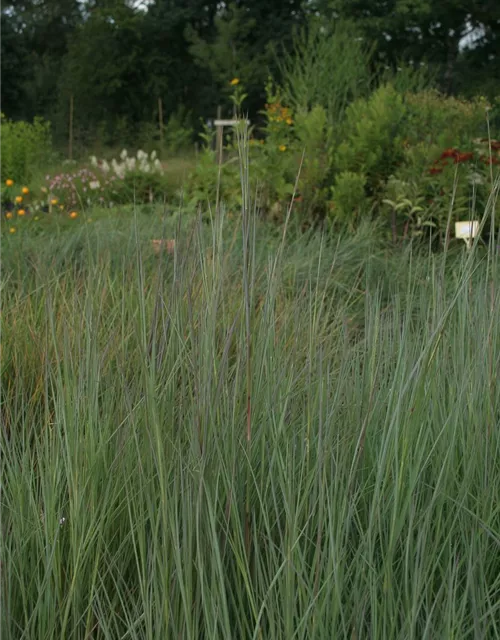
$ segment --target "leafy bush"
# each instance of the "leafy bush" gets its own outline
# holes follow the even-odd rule
[[[164,128],[163,134],[165,150],[170,154],[174,154],[187,149],[192,145],[194,130],[190,123],[190,116],[181,105],[170,117],[167,124]]]
[[[349,171],[343,171],[336,177],[334,185],[331,190],[332,199],[330,209],[330,217],[338,221],[347,222],[352,226],[358,220],[360,215],[367,207],[367,200],[365,192],[366,180],[366,176],[362,173],[357,173]]]
[[[405,140],[410,147],[417,144],[427,145],[429,149],[443,149],[456,146],[470,145],[473,139],[478,136],[487,134],[486,117],[486,110],[490,107],[485,99],[480,97],[470,101],[443,95],[433,89],[414,93],[405,93],[404,100],[406,113],[405,118]]]
[[[205,147],[199,158],[197,166],[190,176],[188,187],[188,200],[191,206],[204,205],[215,202],[217,193],[230,209],[241,205],[241,181],[239,156],[241,147],[248,151],[251,166],[250,177],[251,193],[256,199],[256,205],[261,212],[268,213],[272,210],[275,218],[281,215],[284,203],[293,193],[298,164],[296,154],[296,138],[293,132],[293,112],[282,103],[280,93],[274,89],[272,82],[268,82],[266,89],[268,101],[262,114],[266,120],[262,130],[267,138],[258,140],[252,137],[252,130],[248,131],[240,130],[239,135],[235,135],[234,131],[228,131],[225,137],[224,160],[219,169],[218,160],[213,151],[214,133],[206,128],[201,136],[205,143]],[[241,109],[242,89],[239,84],[234,96],[237,109]]]
[[[29,182],[39,169],[53,161],[54,155],[51,138],[50,123],[40,118],[35,118],[33,123],[21,121],[14,122],[7,119],[2,113],[1,118],[1,172],[3,177],[19,182]]]
[[[332,130],[328,123],[327,111],[320,105],[316,105],[309,111],[296,113],[294,131],[297,139],[296,144],[297,152],[304,155],[300,174],[299,187],[302,202],[301,207],[303,215],[305,214],[309,217],[317,214],[318,210],[324,210],[325,204],[328,199],[328,187],[327,180],[330,170],[328,152]]]
[[[491,192],[490,162],[494,165],[499,162],[496,141],[492,141],[491,157],[487,133],[487,123],[486,112],[490,107],[483,98],[467,101],[441,95],[435,91],[424,91],[416,93],[408,93],[404,96],[405,112],[402,134],[400,138],[402,159],[394,171],[393,177],[407,193],[400,195],[400,204],[405,200],[410,201],[414,207],[418,200],[418,216],[407,216],[404,205],[398,211],[397,219],[399,231],[403,223],[405,236],[409,227],[410,235],[420,235],[422,224],[443,233],[448,222],[450,206],[452,210],[451,223],[464,216],[468,218],[472,215],[481,216]],[[384,199],[394,201],[391,194],[387,192]]]
[[[389,84],[379,88],[367,99],[356,100],[347,109],[344,127],[347,133],[344,140],[333,153],[333,166],[336,171],[360,172],[366,175],[369,192],[373,194],[389,176],[404,156],[401,141],[401,127],[404,121],[405,109],[402,96]]]

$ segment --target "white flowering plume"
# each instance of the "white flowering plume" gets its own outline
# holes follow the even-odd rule
[[[92,166],[100,168],[105,174],[111,171],[118,177],[123,179],[127,172],[138,171],[144,173],[163,173],[163,168],[161,162],[157,156],[156,150],[149,154],[142,150],[138,150],[135,156],[128,156],[128,151],[124,148],[121,152],[118,160],[114,158],[111,161],[111,165],[104,160],[99,160],[94,156],[90,156],[90,162]]]

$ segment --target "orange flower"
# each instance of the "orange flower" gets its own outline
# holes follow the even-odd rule
[[[17,211],[17,215],[22,216],[24,216],[26,212],[25,211],[25,210],[21,208]]]
[[[22,193],[25,195],[29,194],[29,188],[25,186],[25,187],[22,188]]]
[[[5,213],[7,219],[11,219],[13,216],[12,212],[8,211],[7,213],[6,211],[6,215]]]
[[[14,185],[14,181],[11,179],[7,179],[5,182],[6,186],[9,187],[13,186]]]
[[[70,218],[72,219],[76,219],[74,218],[78,217],[78,213],[76,211],[72,211],[70,214]]]
[[[15,202],[19,204],[20,203],[23,201],[23,197],[21,196],[16,196],[15,198]]]

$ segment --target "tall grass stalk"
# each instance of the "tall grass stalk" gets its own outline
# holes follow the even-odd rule
[[[243,144],[243,209],[240,227],[231,227],[221,203],[208,227],[199,218],[189,230],[179,224],[174,255],[155,256],[149,249],[149,231],[134,221],[116,236],[77,238],[70,253],[58,237],[4,258],[2,345],[2,633],[5,638],[145,639],[168,638],[415,638],[500,638],[500,397],[494,379],[500,365],[500,311],[497,258],[486,260],[479,243],[467,254],[450,249],[446,256],[409,250],[388,253],[368,227],[336,239],[315,235],[270,242],[253,209]]]

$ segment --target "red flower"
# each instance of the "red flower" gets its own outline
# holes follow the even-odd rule
[[[468,161],[473,159],[473,152],[465,152],[463,153],[459,153],[455,156],[454,160],[455,164],[456,164]]]
[[[454,158],[460,153],[458,149],[452,148],[448,148],[442,153],[440,157],[441,159]]]
[[[498,157],[494,156],[489,157],[485,156],[482,156],[481,159],[485,164],[491,165],[495,164],[494,165],[500,164],[500,161]]]
[[[440,173],[444,170],[440,167],[434,167],[436,166],[429,168],[429,172],[431,175],[435,175]]]
[[[488,138],[483,138],[479,141],[484,144],[489,144],[493,150],[500,150],[500,141],[496,140],[491,140]]]

